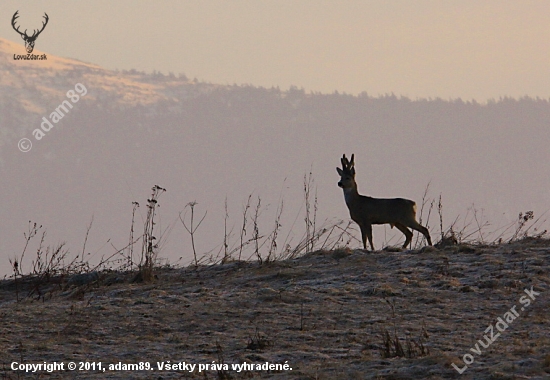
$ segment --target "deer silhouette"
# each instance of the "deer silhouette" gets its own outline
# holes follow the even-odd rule
[[[22,38],[25,42],[25,47],[28,54],[32,53],[34,48],[35,42],[37,38],[47,25],[49,18],[47,14],[44,15],[45,23],[44,21],[41,30],[34,29],[32,36],[27,35],[27,28],[24,33],[20,31],[18,26],[16,28],[16,19],[19,18],[18,11],[16,11],[12,18],[11,24],[14,30],[20,34]]]
[[[389,224],[393,228],[394,226],[404,233],[406,239],[403,248],[406,248],[412,241],[413,234],[408,228],[418,231],[425,236],[429,245],[432,245],[430,235],[428,230],[416,221],[416,205],[414,201],[402,198],[384,199],[380,199],[362,195],[358,193],[357,185],[355,179],[354,155],[351,156],[351,161],[348,160],[344,154],[341,160],[342,169],[336,168],[341,178],[337,185],[343,189],[345,201],[350,213],[351,219],[359,225],[361,231],[363,246],[366,251],[367,238],[373,251],[374,247],[372,240],[372,224]]]

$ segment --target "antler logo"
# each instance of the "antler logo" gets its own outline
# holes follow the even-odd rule
[[[35,42],[37,38],[47,25],[49,18],[47,14],[44,15],[45,23],[44,21],[41,30],[34,29],[32,36],[27,35],[27,28],[24,32],[20,32],[19,27],[16,27],[16,19],[19,18],[18,11],[16,11],[12,18],[11,24],[14,30],[20,34],[22,38],[25,42],[25,47],[28,54],[32,53],[34,48]]]

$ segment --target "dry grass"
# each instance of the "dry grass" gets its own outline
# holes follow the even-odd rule
[[[28,378],[108,378],[177,379],[181,378],[214,379],[272,378],[289,379],[541,379],[550,377],[549,293],[550,279],[550,241],[541,239],[527,239],[522,241],[492,246],[467,245],[398,252],[388,251],[367,252],[342,248],[335,251],[317,251],[292,260],[258,263],[233,261],[225,264],[174,269],[156,269],[157,278],[150,283],[131,283],[135,273],[102,272],[93,277],[52,279],[40,289],[42,297],[26,297],[18,302],[14,280],[0,282],[0,355],[4,366],[0,373],[0,379],[26,378],[24,374],[9,370],[10,362],[31,363],[62,361],[100,361],[104,363],[136,363],[148,361],[156,368],[156,361],[198,363],[289,363],[293,371],[242,371],[210,370],[204,373],[177,371],[36,373]],[[461,376],[450,365],[463,366],[462,358],[483,336],[485,330],[514,305],[520,306],[519,299],[532,285],[540,294],[494,343],[482,352]],[[33,281],[18,278],[19,294],[28,294]]]

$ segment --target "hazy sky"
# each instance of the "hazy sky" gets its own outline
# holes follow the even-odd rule
[[[479,101],[502,96],[531,96],[550,97],[550,1],[471,0],[450,1],[434,0],[327,1],[317,0],[212,0],[190,1],[174,0],[152,1],[147,0],[87,1],[50,0],[46,2],[3,0],[0,4],[0,37],[23,43],[9,23],[15,10],[20,10],[20,25],[30,29],[40,26],[42,12],[48,12],[50,23],[37,41],[37,49],[57,55],[96,63],[106,68],[185,73],[188,77],[221,84],[249,84],[286,89],[292,84],[310,91],[359,93],[365,91],[374,96],[391,92],[411,97],[473,98]]]

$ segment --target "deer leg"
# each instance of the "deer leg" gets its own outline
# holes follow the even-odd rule
[[[366,229],[362,226],[360,226],[361,233],[362,237],[362,241],[364,249],[365,250],[367,249],[366,244],[367,238],[365,230]]]
[[[372,238],[372,225],[368,224],[366,225],[362,225],[360,226],[362,237],[363,244],[365,251],[367,248],[366,243],[368,238],[368,241],[373,252],[375,250],[373,245]]]
[[[404,242],[403,248],[405,248],[409,245],[413,246],[412,245],[412,241],[413,233],[404,225],[400,223],[394,223],[395,227],[399,229],[402,233],[404,233],[406,239],[405,240],[405,244]]]
[[[423,234],[427,240],[429,246],[432,246],[432,243],[430,235],[428,229],[418,223],[419,222],[414,221],[412,222],[410,222],[408,226],[409,227]]]

